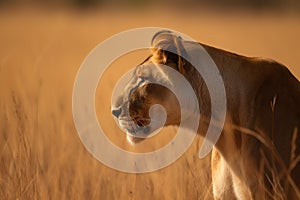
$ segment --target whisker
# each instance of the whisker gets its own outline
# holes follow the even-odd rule
[[[146,126],[146,125],[141,119],[139,122],[142,126]]]
[[[151,119],[147,118],[138,118],[141,120],[151,121]]]
[[[143,120],[157,122],[161,122],[159,120],[147,118],[138,118],[142,120]]]

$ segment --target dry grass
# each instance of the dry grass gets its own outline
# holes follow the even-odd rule
[[[297,145],[298,129],[296,126],[292,134],[291,146],[289,166],[284,163],[283,159],[280,154],[279,149],[277,149],[274,143],[274,135],[275,117],[274,119],[276,106],[277,94],[270,103],[271,108],[272,112],[272,132],[271,136],[267,136],[266,134],[253,131],[249,129],[234,125],[231,125],[231,127],[239,132],[246,134],[255,138],[263,145],[259,148],[261,158],[260,163],[259,173],[257,176],[258,180],[258,184],[264,188],[265,196],[264,198],[268,199],[281,200],[287,199],[287,194],[291,192],[294,194],[294,198],[300,199],[300,189],[293,179],[291,174],[300,161],[300,154],[296,155]],[[271,186],[269,189],[267,185]]]
[[[294,192],[297,199],[300,198],[300,193],[299,186],[297,186],[291,176],[291,172],[295,169],[296,165],[300,162],[300,155],[295,156],[295,152],[297,147],[296,140],[298,133],[297,127],[294,130],[293,135],[293,139],[291,142],[291,152],[290,165],[286,166],[279,153],[277,148],[274,145],[271,139],[267,137],[263,134],[258,133],[248,129],[232,125],[235,129],[243,133],[251,136],[257,139],[265,148],[260,148],[261,161],[260,166],[260,171],[258,177],[259,181],[257,182],[262,185],[271,185],[271,190],[264,186],[267,199],[282,200],[287,199],[287,195],[290,189]],[[283,186],[282,183],[286,183]],[[263,178],[266,177],[266,179]]]
[[[71,92],[76,73],[85,56],[100,42],[114,33],[131,28],[142,26],[161,26],[175,29],[187,34],[204,43],[248,55],[270,57],[288,65],[295,74],[300,77],[299,37],[300,33],[300,16],[268,14],[240,14],[212,13],[205,11],[196,14],[187,12],[178,17],[178,11],[150,12],[125,12],[101,11],[94,13],[55,12],[31,10],[27,11],[4,11],[0,13],[0,92],[1,96],[0,107],[1,111],[0,116],[0,199],[212,199],[211,191],[209,158],[200,161],[197,156],[200,142],[199,137],[192,146],[177,162],[162,170],[147,174],[129,174],[116,171],[101,164],[90,155],[81,144],[74,127],[71,110]],[[124,137],[118,137],[120,132],[114,124],[109,112],[109,95],[114,84],[120,75],[139,60],[143,60],[144,54],[139,57],[129,59],[124,68],[107,71],[107,76],[112,79],[98,89],[97,96],[97,108],[101,116],[106,120],[104,124],[115,132],[117,136],[111,136],[116,144],[133,151],[150,150],[157,145],[150,141],[145,150],[141,145],[133,149],[124,143]],[[175,132],[172,127],[165,131]],[[168,140],[170,136],[163,139]]]

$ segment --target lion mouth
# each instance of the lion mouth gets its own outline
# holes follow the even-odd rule
[[[150,133],[150,127],[148,126],[142,126],[144,125],[130,120],[118,119],[118,122],[121,127],[121,128],[125,129],[126,133],[126,138],[128,142],[132,145],[133,145],[142,141],[148,137]]]
[[[166,115],[153,116],[150,118],[138,116],[132,117],[128,114],[126,116],[123,112],[120,116],[115,117],[116,122],[121,130],[125,133],[126,133],[126,137],[129,142],[129,143],[133,144],[141,141],[147,138],[149,138],[155,135],[160,132],[160,131],[164,126],[165,122],[165,118],[160,117]]]
[[[131,120],[131,118],[129,117],[122,117],[118,118],[118,123],[122,129],[125,129],[126,133],[138,138],[143,138],[147,137],[147,136],[150,132],[150,127],[146,125],[144,121],[146,121],[147,120],[142,121],[138,120]]]

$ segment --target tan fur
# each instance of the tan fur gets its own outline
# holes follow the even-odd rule
[[[292,162],[291,157],[296,158],[300,153],[300,138],[293,137],[300,129],[300,83],[283,65],[271,60],[245,57],[208,46],[202,45],[215,62],[223,79],[227,96],[227,113],[226,122],[222,133],[212,153],[212,171],[213,191],[215,199],[295,199],[300,198],[299,194],[300,176],[300,164],[298,163],[289,169]],[[194,52],[193,43],[184,41],[170,33],[163,33],[155,36],[153,43],[153,55],[143,63],[144,68],[149,63],[158,63],[168,65],[182,73],[191,84],[197,95],[201,112],[200,135],[205,136],[205,131],[209,120],[214,120],[210,112],[210,99],[208,90],[202,78],[197,72],[194,67],[180,56],[184,54],[190,55]],[[180,115],[177,101],[172,93],[162,86],[152,84],[148,84],[136,90],[130,98],[129,105],[130,116],[140,124],[147,125],[148,121],[139,121],[139,119],[149,118],[148,109],[153,104],[162,104],[166,109],[169,116],[165,125],[178,125],[180,121]],[[178,56],[170,53],[168,49],[177,51]],[[295,150],[292,140],[298,146]],[[294,153],[290,156],[292,148]]]

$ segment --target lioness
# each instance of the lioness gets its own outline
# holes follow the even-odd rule
[[[300,183],[300,137],[298,136],[300,128],[300,83],[285,66],[271,60],[246,57],[201,44],[211,57],[217,66],[224,83],[227,97],[227,111],[225,123],[222,133],[212,152],[211,164],[212,168],[213,195],[215,199],[300,199],[299,189]],[[127,90],[112,107],[112,113],[118,120],[120,125],[133,134],[140,127],[150,124],[149,109],[153,104],[160,104],[166,109],[167,115],[165,126],[172,125],[179,125],[181,115],[175,95],[166,88],[158,84],[148,83],[144,81],[149,76],[158,79],[173,81],[157,64],[164,64],[176,70],[186,78],[194,89],[198,99],[201,117],[200,125],[198,131],[200,135],[205,136],[208,121],[212,120],[210,98],[209,92],[202,77],[195,69],[182,55],[191,55],[197,53],[199,43],[184,40],[169,31],[161,31],[154,36],[152,42],[152,54],[141,64],[137,67],[131,82],[126,86]],[[129,136],[130,142],[137,142],[136,138]]]

